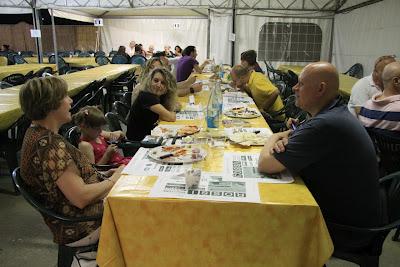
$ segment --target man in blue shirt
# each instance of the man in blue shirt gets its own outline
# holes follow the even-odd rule
[[[380,195],[378,179],[378,167],[373,144],[364,128],[341,102],[338,93],[339,80],[337,71],[334,66],[326,62],[318,62],[307,65],[300,74],[298,84],[293,88],[296,98],[295,105],[312,115],[310,119],[297,127],[294,131],[288,131],[275,134],[268,139],[260,155],[258,168],[260,172],[271,173],[276,173],[287,169],[302,178],[319,205],[324,216],[325,220],[336,223],[364,227],[381,226],[386,220]],[[330,228],[330,233],[335,246],[350,248],[369,242],[369,236],[344,233],[340,231]]]

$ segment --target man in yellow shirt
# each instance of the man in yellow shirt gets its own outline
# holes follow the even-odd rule
[[[256,104],[260,111],[264,111],[272,115],[277,112],[283,109],[284,106],[279,94],[279,91],[264,74],[256,72],[241,65],[235,65],[231,71],[231,75],[233,82],[237,87],[246,92],[253,98]],[[285,121],[285,115],[283,114],[276,117],[272,118],[279,121]]]

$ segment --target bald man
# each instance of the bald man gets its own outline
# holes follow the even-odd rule
[[[384,69],[382,75],[383,91],[376,94],[369,100],[365,104],[360,110],[359,119],[365,127],[381,129],[390,133],[396,134],[400,134],[400,63],[398,60],[387,65]]]
[[[382,73],[385,66],[395,61],[394,56],[388,55],[379,57],[375,62],[374,67],[372,74],[361,79],[356,82],[352,88],[351,95],[348,103],[348,107],[351,113],[357,116],[361,106],[363,106],[368,100],[372,98],[373,95],[382,91],[383,89]]]
[[[319,205],[326,221],[363,227],[375,226],[380,225],[384,220],[381,210],[381,200],[379,196],[378,175],[378,167],[374,147],[367,133],[363,127],[341,102],[338,96],[338,74],[334,66],[325,62],[318,62],[307,65],[300,74],[298,84],[293,88],[296,98],[295,105],[311,114],[311,118],[293,130],[275,134],[269,138],[260,154],[258,168],[260,172],[271,173],[276,173],[287,169],[296,175],[300,175]],[[336,246],[351,246],[347,235],[330,229],[331,236]],[[365,242],[364,236],[354,236],[354,242]]]

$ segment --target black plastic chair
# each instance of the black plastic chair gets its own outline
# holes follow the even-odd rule
[[[7,52],[6,56],[7,58],[7,65],[13,65],[15,64],[14,57],[15,55],[19,55],[17,53],[13,52]]]
[[[111,52],[110,50],[109,57],[112,57],[117,54],[117,51],[113,50]]]
[[[119,121],[127,125],[127,118],[130,108],[129,106],[128,106],[124,103],[120,101],[115,101],[112,106],[112,110],[118,117]]]
[[[58,72],[60,75],[65,74],[71,69],[67,63],[65,61],[62,56],[59,55],[64,55],[65,52],[60,52],[58,56]],[[56,64],[55,57],[55,55],[50,55],[52,56],[49,56],[48,60],[50,64]]]
[[[122,73],[119,77],[112,81],[112,83],[107,87],[107,91],[106,104],[108,106],[108,110],[111,110],[111,106],[114,101],[121,100],[126,92],[132,92],[134,87],[136,83],[136,77],[134,72],[130,73],[129,71]]]
[[[87,105],[87,101],[92,97],[92,95],[91,93],[87,93],[74,104],[70,111],[72,115],[76,113],[83,107]]]
[[[94,53],[95,58],[96,57],[99,56],[106,56],[105,52],[103,51],[98,51]]]
[[[24,84],[26,80],[25,75],[18,73],[14,73],[16,74],[12,74],[4,78],[3,81],[14,86]]]
[[[89,52],[82,52],[78,54],[78,57],[90,57],[91,56]]]
[[[50,67],[46,67],[42,68],[33,74],[35,78],[36,77],[43,77],[44,72],[45,73],[49,74],[53,74],[53,69]]]
[[[132,92],[128,92],[130,91],[126,92],[123,94],[122,101],[124,103],[130,108],[131,106],[132,96]]]
[[[34,53],[33,51],[21,51],[20,54],[22,57],[33,57]]]
[[[103,55],[99,55],[95,57],[95,61],[98,65],[103,66],[101,65],[106,65],[111,63],[109,59]]]
[[[100,87],[92,96],[92,97],[88,99],[87,104],[87,105],[92,106],[96,106],[103,110],[105,109],[105,99],[104,90],[107,90],[103,87]]]
[[[351,239],[352,234],[366,234],[370,235],[370,241],[366,244],[361,245],[357,248],[353,248],[350,250],[336,246],[333,255],[335,257],[355,263],[363,267],[379,267],[379,258],[382,252],[382,248],[384,241],[391,230],[400,227],[400,172],[396,172],[388,175],[380,179],[379,182],[383,189],[386,201],[386,209],[388,217],[388,223],[383,226],[364,228],[339,224],[328,221],[326,221],[329,230],[339,230],[348,233],[348,235]]]
[[[358,63],[357,63],[352,66],[344,73],[342,74],[350,75],[348,76],[354,77],[359,79],[363,77],[363,68],[362,64]]]
[[[26,74],[25,75],[25,82],[35,77],[34,75],[34,71],[32,71],[34,70],[30,71]]]
[[[0,89],[5,89],[11,87],[13,87],[13,85],[8,83],[4,81],[0,81]]]
[[[128,58],[122,55],[117,54],[113,56],[111,62],[113,64],[129,64],[129,62]]]
[[[23,57],[23,56],[16,54],[14,55],[13,56],[13,60],[15,64],[27,64],[27,62]]]
[[[0,156],[6,160],[10,175],[11,176],[13,171],[18,165],[17,152],[21,149],[23,141],[24,136],[26,131],[29,127],[32,121],[23,116],[22,116],[12,125],[10,126],[8,130],[0,133]],[[14,189],[14,194],[17,194],[18,192],[14,184],[13,183]],[[5,190],[0,190],[5,193],[10,193]]]
[[[25,184],[20,174],[20,169],[19,167],[14,170],[12,176],[13,180],[17,187],[19,191],[26,201],[40,213],[45,216],[61,221],[67,224],[76,224],[81,222],[100,221],[102,218],[102,213],[96,216],[76,217],[68,217],[57,213],[49,209],[38,199],[29,191],[29,186]],[[58,267],[70,267],[72,263],[73,259],[76,254],[81,252],[96,251],[98,244],[82,247],[71,247],[64,245],[58,245]]]
[[[126,126],[126,122],[120,121],[120,119],[118,115],[116,113],[112,112],[107,112],[105,115],[106,121],[107,119],[108,126],[111,132],[112,131],[122,131],[121,122],[125,124]]]

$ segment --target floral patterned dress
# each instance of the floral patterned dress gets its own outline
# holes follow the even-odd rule
[[[90,204],[84,208],[80,209],[72,204],[64,195],[58,187],[56,183],[57,179],[63,174],[69,164],[75,164],[83,181],[87,184],[97,183],[103,180],[104,176],[95,169],[84,155],[79,150],[69,143],[60,135],[52,133],[51,131],[40,126],[32,125],[27,131],[25,135],[22,147],[21,166],[21,175],[23,180],[31,188],[31,193],[47,207],[57,213],[72,217],[91,216],[101,214],[103,210],[103,202],[100,200]],[[61,221],[42,215],[46,223],[54,235],[54,242],[60,244],[67,244],[79,240],[88,235],[100,226],[102,221],[86,222],[71,224],[66,224]]]

